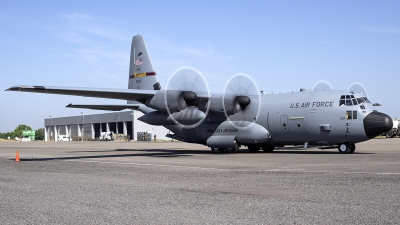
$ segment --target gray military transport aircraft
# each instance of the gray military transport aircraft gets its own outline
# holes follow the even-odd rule
[[[376,111],[364,92],[359,92],[348,90],[312,90],[303,88],[298,92],[274,94],[265,94],[259,91],[256,85],[251,78],[245,75],[237,75],[231,78],[226,85],[224,92],[219,94],[209,93],[207,84],[199,73],[192,69],[181,69],[171,76],[166,88],[162,90],[159,83],[143,38],[140,34],[132,38],[128,89],[112,89],[61,87],[26,85],[13,86],[5,91],[17,91],[69,95],[126,100],[128,104],[118,105],[78,105],[70,104],[66,107],[117,111],[125,109],[131,109],[141,111],[144,115],[139,120],[152,125],[161,125],[175,133],[167,136],[185,142],[202,144],[211,147],[212,152],[217,153],[225,152],[232,153],[237,152],[241,146],[246,146],[250,152],[272,152],[275,147],[282,147],[286,145],[302,145],[306,148],[310,145],[337,147],[340,153],[354,153],[356,143],[368,140],[392,129],[392,119],[386,114]]]

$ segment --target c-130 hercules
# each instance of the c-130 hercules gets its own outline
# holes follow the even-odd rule
[[[180,69],[170,79],[165,90],[161,90],[159,83],[143,38],[140,34],[132,38],[128,89],[97,89],[20,85],[11,87],[5,91],[15,91],[70,95],[126,100],[128,104],[122,105],[75,105],[71,104],[66,107],[75,108],[85,108],[101,110],[115,110],[132,109],[141,111],[144,115],[137,119],[152,125],[161,125],[174,132],[169,137],[185,142],[203,144],[209,146],[214,153],[226,152],[230,153],[237,152],[241,146],[247,146],[250,152],[272,152],[276,146],[299,145],[337,146],[340,153],[354,153],[356,143],[368,140],[392,129],[392,119],[387,115],[376,111],[364,93],[347,90],[315,90],[303,89],[299,92],[278,94],[265,94],[260,93],[251,78],[245,75],[238,75],[231,78],[226,85],[224,92],[220,94],[209,93],[207,85],[201,75],[193,69]]]

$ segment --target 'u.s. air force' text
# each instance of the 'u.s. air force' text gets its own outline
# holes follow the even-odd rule
[[[326,101],[324,102],[312,102],[295,103],[291,103],[290,108],[306,108],[313,107],[311,108],[318,107],[333,107],[334,101]]]

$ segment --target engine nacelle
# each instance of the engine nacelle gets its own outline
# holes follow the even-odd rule
[[[153,98],[147,100],[145,104],[147,106],[154,109],[159,110],[157,111],[168,112],[173,113],[181,111],[187,108],[188,107],[188,103],[191,103],[195,101],[197,97],[195,93],[191,91],[169,90],[163,90],[158,92],[152,97]]]
[[[224,95],[226,96],[220,95],[214,95],[211,97],[210,104],[210,108],[209,110],[213,113],[221,115],[225,115],[224,111],[229,116],[237,113],[244,109],[246,106],[250,104],[251,100],[249,97],[245,96],[240,96],[229,94]]]
[[[176,113],[169,114],[165,112],[156,111],[148,113],[137,119],[148,124],[155,125],[176,125],[178,121],[180,124],[187,125],[191,125],[195,124],[205,117],[205,113],[199,110],[195,107],[188,107],[188,108],[179,112],[174,112]]]

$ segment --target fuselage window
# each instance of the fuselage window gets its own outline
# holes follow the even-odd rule
[[[364,101],[367,103],[372,103],[365,97],[363,97]]]
[[[353,119],[357,119],[358,115],[357,117],[357,111],[356,110],[354,111],[346,111],[346,119],[348,120]]]
[[[357,111],[353,111],[353,119],[357,119]]]
[[[346,111],[346,119],[352,119],[352,116],[353,112],[351,111]]]

